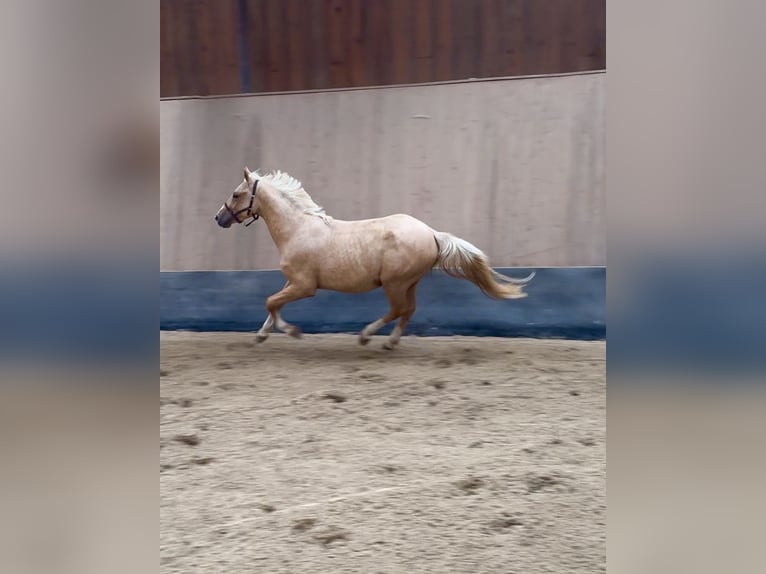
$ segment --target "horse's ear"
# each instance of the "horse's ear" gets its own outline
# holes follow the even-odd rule
[[[244,168],[244,177],[245,181],[249,181],[250,177],[250,171],[248,167],[246,165]]]

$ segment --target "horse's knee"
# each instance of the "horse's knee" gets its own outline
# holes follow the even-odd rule
[[[279,307],[279,294],[275,294],[268,297],[265,305],[267,310],[272,316],[278,311]]]

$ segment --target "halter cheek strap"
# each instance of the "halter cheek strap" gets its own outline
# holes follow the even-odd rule
[[[253,218],[249,222],[245,223],[245,226],[249,226],[254,222],[259,219],[259,214],[252,212],[252,208],[256,194],[258,180],[256,180],[251,195],[250,201],[248,206],[236,212],[233,211],[229,205],[225,201],[224,206],[237,223],[242,223],[249,218]],[[247,216],[243,219],[240,219],[238,215],[245,212]]]

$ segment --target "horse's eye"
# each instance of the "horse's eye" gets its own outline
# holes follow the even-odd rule
[[[240,195],[239,193],[234,193],[233,196],[234,199],[238,199]]]

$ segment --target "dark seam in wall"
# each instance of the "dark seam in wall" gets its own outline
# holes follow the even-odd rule
[[[241,90],[248,92],[250,88],[249,59],[248,54],[247,29],[247,0],[238,0],[237,4],[238,14],[238,41],[240,69],[240,78]]]

